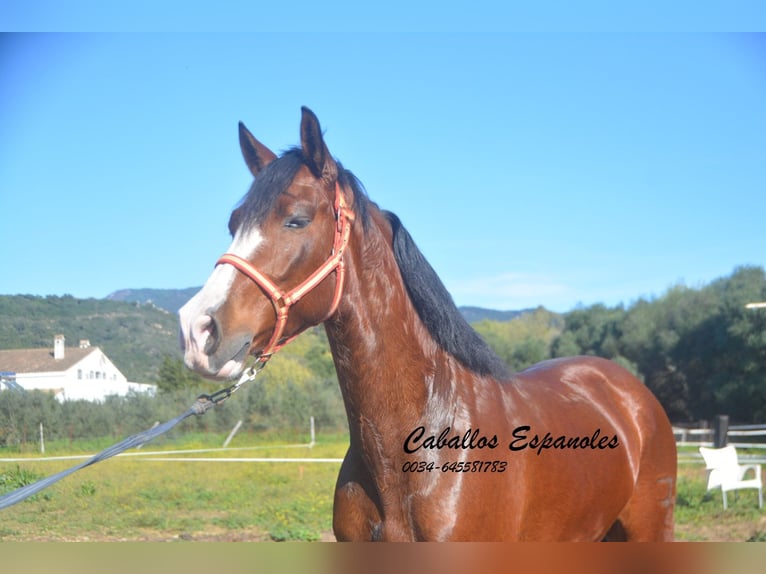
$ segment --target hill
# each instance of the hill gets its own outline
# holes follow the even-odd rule
[[[192,287],[184,289],[152,289],[148,288],[134,289],[124,289],[113,292],[106,297],[107,300],[129,302],[144,304],[151,304],[175,314],[201,287]],[[534,310],[533,309],[502,311],[472,306],[463,306],[459,308],[469,323],[473,323],[486,320],[502,322],[509,321]]]
[[[136,289],[124,289],[113,292],[106,297],[106,300],[138,303],[145,304],[152,304],[171,313],[177,313],[180,308],[201,288],[199,287],[193,287],[184,289],[152,289],[148,288]]]
[[[470,306],[462,306],[458,308],[469,323],[474,323],[487,320],[499,322],[506,322],[517,318],[522,315],[530,313],[534,311],[533,309],[502,311]]]
[[[80,339],[88,339],[92,345],[100,347],[129,380],[137,382],[155,382],[165,356],[180,359],[177,310],[197,292],[198,288],[182,289],[126,289],[114,292],[104,299],[77,299],[71,296],[62,296],[0,295],[0,348],[6,349],[51,347],[54,335],[63,333],[69,346],[76,345]],[[462,307],[461,311],[471,324],[483,321],[505,322],[527,313],[527,311],[498,311],[476,307]]]
[[[54,334],[64,334],[68,346],[77,344],[80,339],[88,339],[92,345],[100,347],[129,380],[137,382],[152,382],[156,380],[159,367],[166,356],[180,357],[177,316],[153,305],[94,299],[78,299],[71,297],[18,295],[12,296],[0,295],[0,348],[7,349],[52,347]]]

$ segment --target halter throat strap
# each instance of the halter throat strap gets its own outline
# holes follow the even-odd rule
[[[336,182],[336,194],[334,206],[336,221],[332,251],[324,263],[299,285],[286,292],[280,289],[278,285],[244,258],[231,253],[226,253],[219,258],[215,265],[227,264],[231,265],[255,282],[269,298],[276,313],[276,321],[273,333],[268,343],[256,358],[256,370],[263,367],[272,355],[297,337],[308,325],[293,335],[283,339],[283,335],[288,319],[290,308],[325,280],[331,273],[336,272],[335,293],[328,312],[320,323],[330,318],[336,311],[340,302],[345,278],[345,262],[343,256],[348,244],[354,213],[347,205],[339,184]]]

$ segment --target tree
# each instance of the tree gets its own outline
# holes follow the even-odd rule
[[[212,389],[217,386],[210,381],[195,373],[186,367],[182,360],[165,355],[158,372],[158,377],[157,381],[158,389],[162,392],[171,392],[188,388],[195,388]]]
[[[485,320],[477,323],[473,326],[498,355],[502,359],[515,371],[519,371],[551,356],[551,343],[560,332],[563,326],[560,315],[540,307],[529,313],[525,313],[509,321],[499,321]]]
[[[561,336],[553,342],[552,351],[554,356],[569,356],[577,354],[586,355],[594,355],[611,359],[621,356],[619,342],[622,334],[621,327],[625,312],[622,306],[609,308],[602,304],[597,304],[589,307],[576,309],[566,314],[564,331]]]
[[[600,304],[566,313],[564,330],[552,343],[552,355],[592,354],[614,360],[636,373],[656,395],[673,420],[709,419],[718,414],[729,414],[735,421],[756,422],[766,418],[766,314],[745,309],[746,302],[766,300],[766,275],[761,267],[740,267],[731,274],[696,290],[683,285],[673,286],[657,299],[640,299],[626,310],[621,307],[609,308]]]

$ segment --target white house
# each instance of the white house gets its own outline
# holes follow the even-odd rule
[[[66,348],[64,335],[55,335],[53,349],[48,348],[9,350],[0,350],[0,390],[6,387],[16,386],[26,390],[40,389],[53,392],[58,400],[76,400],[103,401],[108,395],[125,395],[130,391],[155,393],[156,385],[143,384],[128,382],[126,378],[99,347],[91,347],[87,340],[82,340],[77,348]]]

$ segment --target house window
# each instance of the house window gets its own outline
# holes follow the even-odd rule
[[[77,378],[78,380],[82,380],[83,376],[83,372],[82,369],[78,369],[77,374]]]

